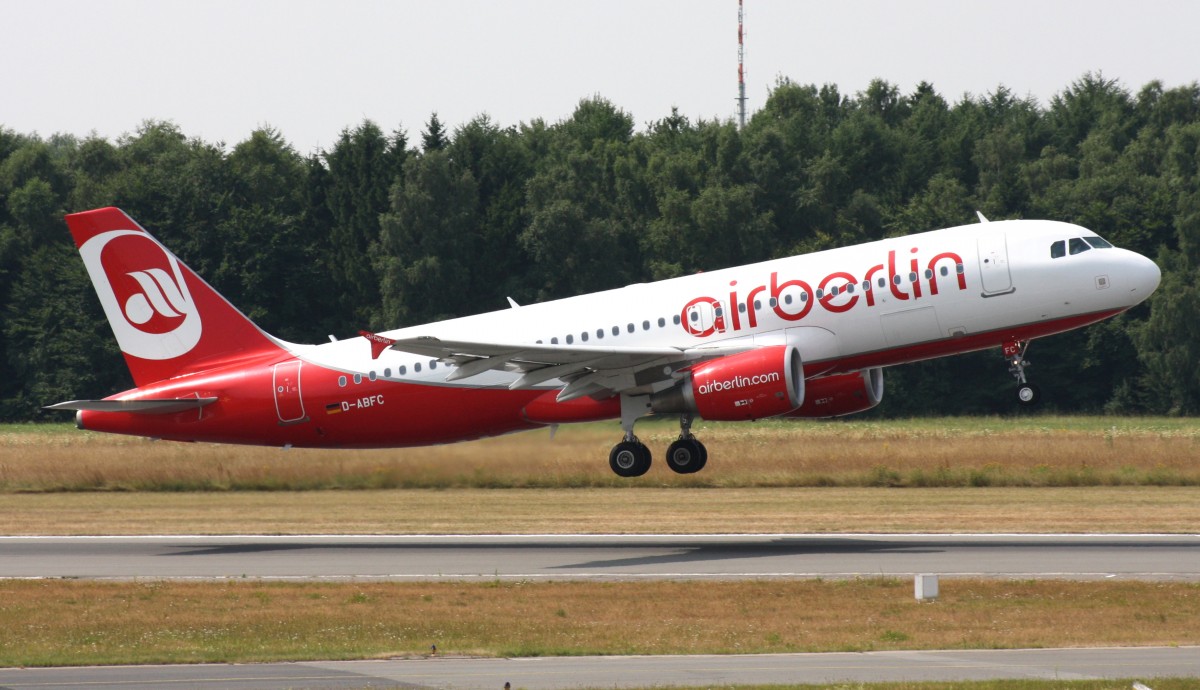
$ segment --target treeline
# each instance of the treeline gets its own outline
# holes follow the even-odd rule
[[[925,83],[908,95],[883,80],[856,94],[782,80],[742,132],[730,121],[692,121],[676,112],[636,129],[632,116],[600,97],[583,100],[566,120],[503,127],[483,115],[450,132],[433,115],[413,141],[403,130],[387,132],[371,121],[344,130],[332,148],[305,158],[277,131],[262,128],[232,147],[188,137],[171,123],[151,122],[116,141],[58,135],[45,138],[0,130],[0,420],[43,419],[42,405],[73,398],[103,396],[129,386],[128,375],[62,218],[65,213],[114,204],[128,212],[269,332],[300,343],[506,307],[506,295],[525,303],[975,221],[976,208],[992,219],[1047,218],[1080,223],[1119,245],[1157,258],[1164,284],[1147,304],[1101,325],[1034,342],[1030,373],[1054,410],[1190,414],[1200,409],[1200,86],[1167,89],[1153,81],[1135,94],[1099,75],[1087,74],[1042,106],[1004,89],[951,103]],[[1010,412],[1012,380],[997,350],[890,369],[882,415]]]

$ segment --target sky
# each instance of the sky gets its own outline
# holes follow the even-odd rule
[[[332,147],[341,131],[371,118],[386,131],[401,129],[415,142],[434,111],[450,130],[483,113],[504,127],[540,118],[550,123],[569,117],[580,99],[600,95],[631,114],[639,127],[669,115],[673,106],[689,118],[724,119],[736,117],[737,65],[737,0],[427,0],[421,3],[396,0],[0,0],[0,126],[22,133],[96,135],[115,140],[148,119],[173,121],[189,136],[233,146],[261,126],[273,126],[303,155]],[[951,103],[966,94],[985,95],[1001,85],[1044,104],[1088,71],[1099,72],[1134,92],[1155,78],[1169,88],[1200,80],[1200,3],[1189,0],[791,0],[745,0],[745,63],[749,113],[762,107],[775,81],[783,76],[799,83],[836,84],[843,94],[854,94],[879,77],[909,93],[926,80]]]

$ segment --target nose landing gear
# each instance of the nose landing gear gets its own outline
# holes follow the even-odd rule
[[[1015,341],[1004,342],[1003,349],[1004,355],[1009,362],[1009,372],[1016,378],[1018,385],[1016,390],[1018,403],[1025,407],[1032,407],[1040,401],[1041,393],[1038,386],[1027,381],[1025,370],[1030,364],[1025,358],[1025,353],[1031,341]]]

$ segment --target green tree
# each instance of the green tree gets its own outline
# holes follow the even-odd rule
[[[388,138],[375,123],[368,120],[352,130],[343,130],[334,148],[324,154],[329,173],[326,196],[333,222],[330,231],[331,256],[328,264],[333,281],[338,285],[342,300],[341,311],[346,315],[339,323],[339,330],[354,332],[366,326],[380,327],[379,313],[381,298],[379,280],[372,267],[371,256],[375,253],[380,234],[379,217],[388,210],[389,190],[399,178],[407,155],[405,135],[399,132]]]

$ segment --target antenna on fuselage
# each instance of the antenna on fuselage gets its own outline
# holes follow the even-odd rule
[[[981,223],[986,223],[990,222],[982,213],[981,211],[977,210],[976,211],[977,217],[978,217]]]

